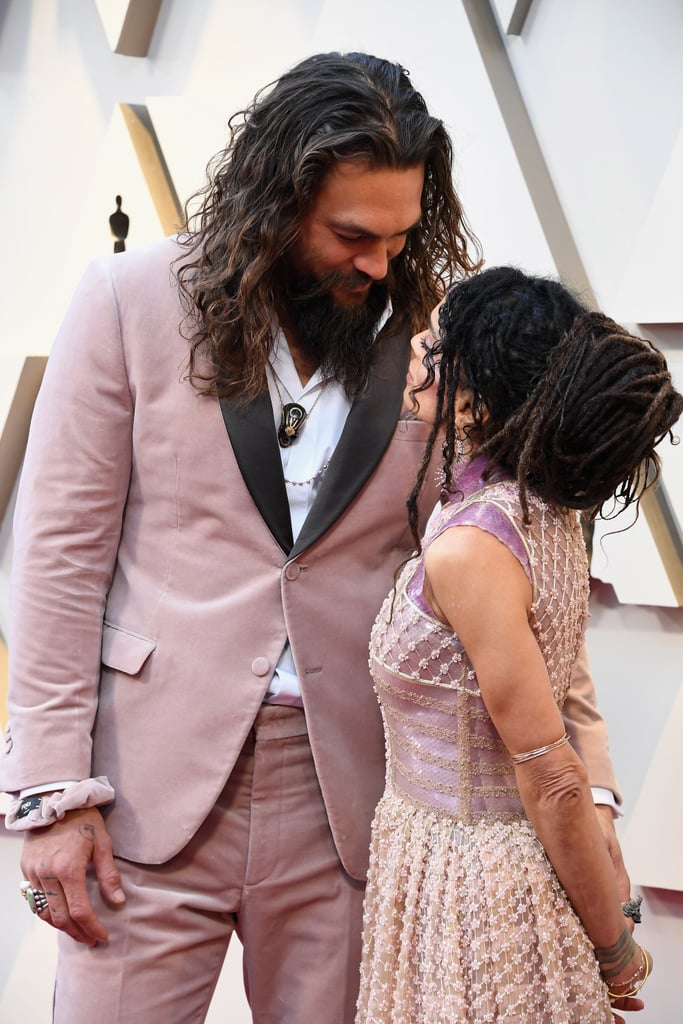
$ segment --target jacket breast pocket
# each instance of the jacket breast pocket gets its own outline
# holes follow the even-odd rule
[[[103,627],[101,660],[103,665],[132,676],[137,675],[141,670],[146,661],[157,645],[155,641],[143,636],[132,633],[112,624],[105,622]]]

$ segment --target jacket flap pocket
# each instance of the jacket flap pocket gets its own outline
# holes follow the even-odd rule
[[[125,631],[120,628],[105,623],[103,628],[101,661],[104,665],[131,675],[138,674],[146,660],[156,647],[156,642],[147,638]]]

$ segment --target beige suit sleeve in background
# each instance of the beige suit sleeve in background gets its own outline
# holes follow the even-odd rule
[[[607,726],[597,707],[597,698],[585,642],[574,665],[571,683],[563,709],[563,716],[572,745],[586,766],[591,786],[604,788],[613,791],[618,805],[623,801],[618,787],[609,751]]]

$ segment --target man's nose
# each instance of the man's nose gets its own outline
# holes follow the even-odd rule
[[[357,254],[353,262],[354,268],[376,281],[382,280],[387,276],[390,257],[387,245],[383,240],[379,239],[361,253]]]

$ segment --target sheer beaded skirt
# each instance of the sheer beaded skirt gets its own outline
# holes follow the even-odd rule
[[[389,595],[376,621],[370,646],[370,663],[384,721],[387,749],[387,784],[373,823],[370,867],[365,907],[364,942],[357,1024],[476,1024],[501,1021],[532,1024],[611,1024],[610,1005],[590,943],[526,817],[516,789],[512,765],[480,698],[475,673],[458,638],[432,615],[421,599],[423,563],[416,558],[403,569],[395,595]],[[501,480],[435,512],[428,528],[424,548],[444,529],[461,522],[491,531],[512,549],[528,573],[534,589],[533,627],[547,664],[555,698],[561,706],[581,640],[587,605],[587,572],[583,540],[577,517],[558,514],[533,498],[529,530],[522,523],[515,484]]]

